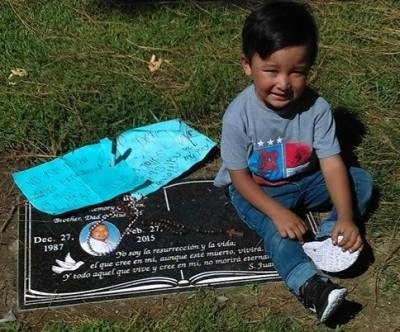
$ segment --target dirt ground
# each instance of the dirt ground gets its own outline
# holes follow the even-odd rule
[[[15,315],[17,321],[34,331],[41,330],[46,324],[63,321],[68,324],[75,324],[92,319],[119,320],[130,320],[134,312],[155,317],[166,317],[180,306],[186,304],[192,293],[185,293],[162,296],[113,301],[111,311],[109,302],[79,305],[61,308],[49,308],[30,311],[18,311],[17,304],[17,253],[18,247],[17,204],[18,190],[13,186],[10,176],[10,170],[19,168],[22,164],[7,161],[3,161],[0,165],[0,306],[0,318],[4,317],[11,310]],[[400,331],[400,299],[399,294],[385,288],[383,280],[386,267],[391,263],[398,252],[398,238],[388,237],[381,237],[370,244],[374,251],[364,253],[362,260],[361,268],[356,271],[350,271],[350,276],[341,276],[340,283],[349,289],[348,303],[337,316],[337,320],[327,324],[328,328],[335,328],[336,324],[344,325],[347,331]],[[256,291],[248,291],[248,287],[219,288],[215,290],[216,295],[220,294],[229,298],[228,305],[240,306],[242,312],[249,313],[256,318],[266,312],[279,313],[285,316],[289,316],[296,321],[307,330],[317,326],[317,322],[303,307],[284,287],[280,282],[263,284],[256,287]],[[216,167],[215,162],[195,174],[199,176],[211,173]],[[398,265],[395,271],[399,273]]]

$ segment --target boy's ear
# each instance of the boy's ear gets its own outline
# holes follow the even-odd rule
[[[247,57],[244,55],[242,55],[240,59],[241,64],[244,71],[247,76],[251,76],[252,72],[251,68],[251,64]]]

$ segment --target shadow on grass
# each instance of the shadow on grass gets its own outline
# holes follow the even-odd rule
[[[348,167],[353,166],[359,167],[359,163],[356,155],[354,152],[356,148],[360,145],[366,133],[365,127],[358,117],[347,109],[343,107],[339,107],[334,110],[334,116],[336,124],[336,131],[342,152],[342,157],[345,163]]]
[[[339,107],[334,110],[334,116],[336,124],[336,129],[337,135],[342,151],[342,157],[347,167],[355,166],[356,167],[360,167],[359,162],[355,153],[356,148],[360,145],[366,133],[365,127],[357,115],[351,112],[347,109],[343,107]],[[375,260],[372,248],[369,244],[365,242],[365,245],[356,264],[347,270],[334,275],[340,278],[352,278],[364,273]],[[365,237],[368,218],[378,207],[380,198],[380,194],[376,187],[374,187],[373,192],[365,218],[362,218],[363,222],[359,224],[360,231]]]
[[[358,302],[345,300],[343,303],[334,314],[332,317],[325,322],[325,325],[330,328],[335,329],[339,326],[344,325],[346,324],[356,316],[362,309],[362,305]]]

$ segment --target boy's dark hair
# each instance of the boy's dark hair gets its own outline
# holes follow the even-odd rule
[[[293,1],[275,1],[268,2],[251,13],[246,20],[242,32],[242,51],[250,62],[253,55],[258,54],[263,59],[269,56],[276,51],[286,47],[295,46],[306,46],[308,51],[309,63],[310,66],[314,63],[318,49],[318,30],[313,17],[304,4]]]

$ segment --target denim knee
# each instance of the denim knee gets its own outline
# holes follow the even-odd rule
[[[282,238],[281,237],[278,231],[269,234],[266,232],[263,234],[264,246],[266,252],[273,260],[275,255],[279,257],[281,251],[280,247],[281,247],[280,243]],[[276,251],[275,247],[276,248],[278,249]]]
[[[308,256],[304,252],[299,242],[288,238],[284,238],[277,232],[267,234],[270,236],[264,238],[264,247],[266,252],[270,257],[277,271],[290,290],[290,291],[299,296],[299,289],[304,283],[314,275],[321,273],[310,260]]]
[[[265,250],[272,260],[278,269],[280,273],[283,273],[282,277],[285,278],[286,274],[283,270],[287,270],[287,273],[295,266],[303,262],[308,262],[309,258],[305,254],[300,243],[296,240],[291,239],[286,237],[282,237],[278,231],[272,232],[271,230],[264,233],[264,246]]]

